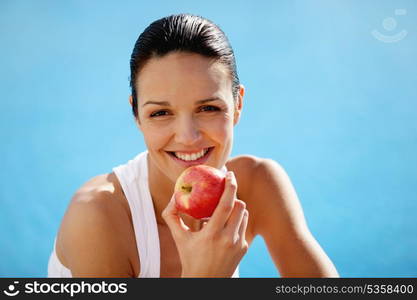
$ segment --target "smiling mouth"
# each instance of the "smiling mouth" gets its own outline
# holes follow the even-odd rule
[[[167,151],[167,153],[175,158],[185,162],[193,162],[198,161],[206,157],[211,152],[214,147],[207,147],[209,148],[205,148],[199,152],[194,153],[190,154],[183,153],[179,152]]]

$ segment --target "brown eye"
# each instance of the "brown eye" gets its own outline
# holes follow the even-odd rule
[[[203,106],[199,109],[202,111],[211,112],[215,111],[219,111],[221,109],[215,106],[209,105],[205,105],[207,106]]]
[[[164,110],[161,110],[154,112],[150,114],[151,119],[153,117],[163,116],[168,115],[168,111]]]

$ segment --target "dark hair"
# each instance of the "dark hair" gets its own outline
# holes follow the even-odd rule
[[[165,17],[155,21],[148,26],[139,37],[136,42],[131,56],[130,65],[130,86],[132,90],[132,108],[135,118],[138,118],[137,101],[137,93],[135,83],[139,73],[149,59],[156,57],[162,57],[171,52],[179,52],[179,51],[196,53],[211,58],[217,59],[229,69],[232,79],[232,93],[235,100],[239,89],[239,79],[237,73],[234,53],[226,36],[222,30],[214,23],[202,17],[189,14],[180,14]]]

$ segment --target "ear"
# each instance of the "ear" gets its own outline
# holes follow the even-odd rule
[[[135,116],[135,122],[137,126],[139,129],[140,130],[142,131],[140,122],[139,121],[139,116],[137,119]],[[131,94],[128,99],[131,107],[133,107],[133,98]]]
[[[245,88],[241,83],[239,86],[239,90],[236,101],[235,101],[234,120],[234,125],[235,125],[239,122],[241,113],[242,112],[244,93],[245,95]]]

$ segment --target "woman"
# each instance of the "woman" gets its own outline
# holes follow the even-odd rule
[[[160,19],[151,24],[138,38],[131,57],[131,83],[132,93],[129,99],[137,126],[143,134],[148,149],[125,164],[114,168],[112,173],[97,176],[86,183],[76,192],[63,219],[49,263],[49,276],[98,277],[225,277],[238,276],[238,265],[256,235],[261,235],[280,274],[286,277],[338,277],[337,270],[308,230],[301,207],[289,178],[279,164],[271,160],[246,155],[230,158],[233,141],[233,128],[238,122],[242,112],[244,88],[239,82],[233,51],[224,33],[212,22],[197,16],[182,14]],[[175,181],[183,169],[196,164],[204,164],[227,171],[225,190],[213,216],[207,220],[194,219],[177,211],[172,198]]]

